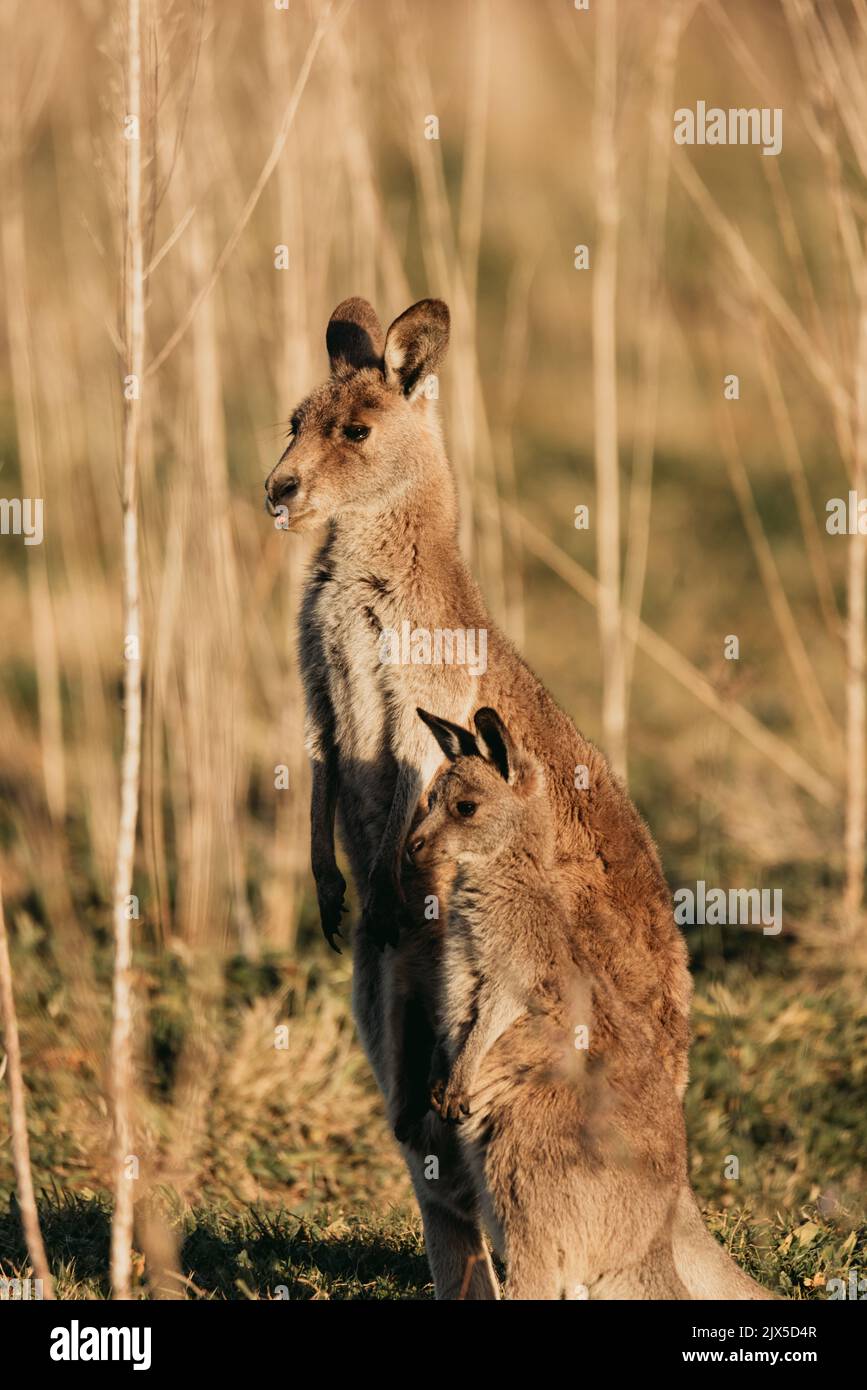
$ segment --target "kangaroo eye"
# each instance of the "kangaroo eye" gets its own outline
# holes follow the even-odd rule
[[[477,803],[470,801],[458,801],[457,806],[458,814],[463,818],[469,818],[473,816],[477,808]]]
[[[369,436],[370,432],[370,428],[366,426],[357,424],[351,424],[343,428],[344,437],[353,442],[361,442]]]

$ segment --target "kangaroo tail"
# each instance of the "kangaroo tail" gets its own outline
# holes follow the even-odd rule
[[[741,1269],[707,1229],[692,1191],[686,1185],[680,1190],[675,1210],[672,1233],[673,1254],[677,1272],[693,1299],[772,1300],[777,1297],[757,1283]]]

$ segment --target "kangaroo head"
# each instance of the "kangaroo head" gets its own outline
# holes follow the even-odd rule
[[[474,717],[475,733],[418,708],[417,714],[430,729],[451,765],[437,777],[428,795],[426,813],[409,834],[406,856],[416,865],[444,862],[483,863],[497,857],[529,850],[541,863],[549,859],[553,837],[542,768],[535,758],[517,748],[499,715],[491,708],[481,708]]]
[[[441,300],[420,300],[398,317],[384,336],[377,314],[366,300],[352,297],[337,306],[328,324],[326,341],[332,376],[296,407],[291,419],[289,444],[266,481],[266,506],[272,515],[280,516],[287,530],[310,530],[347,512],[377,513],[387,510],[402,492],[425,477],[425,463],[434,444],[438,447],[438,432],[424,389],[426,380],[444,358],[449,338],[449,310]]]

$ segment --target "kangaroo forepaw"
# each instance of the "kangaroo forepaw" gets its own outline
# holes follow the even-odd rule
[[[446,1080],[441,1078],[436,1080],[431,1087],[430,1098],[431,1106],[444,1122],[458,1124],[471,1114],[470,1098],[460,1081]]]
[[[337,871],[336,876],[317,883],[317,894],[320,916],[321,927],[329,946],[338,953],[342,953],[334,938],[341,937],[341,918],[348,910],[344,902],[346,884],[341,874]]]

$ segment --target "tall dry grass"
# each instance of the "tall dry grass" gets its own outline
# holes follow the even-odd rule
[[[612,0],[600,13],[596,39],[593,138],[596,197],[596,238],[593,262],[593,343],[594,439],[597,503],[597,566],[600,598],[598,605],[602,678],[602,719],[604,742],[616,774],[626,776],[626,687],[621,608],[621,571],[620,472],[619,455],[617,303],[619,205],[617,159],[617,59],[618,33],[616,0]]]
[[[122,599],[124,724],[113,911],[115,950],[111,1052],[115,1142],[115,1206],[112,1226],[111,1275],[115,1298],[128,1299],[131,1293],[131,1261],[134,1191],[129,1165],[137,1161],[133,1153],[133,1104],[135,1084],[132,1061],[132,1045],[134,1000],[132,983],[133,923],[138,917],[132,893],[139,802],[142,725],[142,631],[139,571],[138,482],[145,350],[144,246],[142,144],[142,25],[140,0],[128,0],[124,132],[127,147],[123,190],[125,202],[123,289],[124,398],[121,515],[123,532]]]
[[[222,968],[227,956],[306,958],[315,934],[307,871],[307,774],[294,631],[309,546],[278,534],[261,510],[261,491],[293,405],[324,373],[323,330],[333,305],[350,292],[369,296],[386,321],[424,294],[449,299],[455,332],[440,384],[441,410],[462,504],[461,541],[495,613],[576,718],[630,774],[661,843],[678,860],[698,783],[732,862],[751,872],[742,841],[751,786],[788,808],[779,825],[809,823],[818,852],[804,868],[849,925],[861,922],[865,827],[864,544],[825,535],[824,498],[867,486],[863,278],[867,10],[856,4],[602,6],[589,16],[561,4],[293,3],[286,12],[253,0],[223,8],[179,0],[141,0],[141,73],[133,59],[138,0],[128,6],[13,7],[15,65],[2,84],[2,492],[45,496],[46,541],[23,556],[1,537],[4,666],[0,694],[1,853],[12,939],[44,924],[82,1048],[105,1056],[107,1000],[95,965],[106,932],[116,934],[115,1033],[116,1162],[141,1149],[142,1180],[118,1180],[113,1279],[128,1291],[134,1196],[165,1179],[182,1191],[199,1166],[209,1104],[228,1082],[214,1041]],[[133,1085],[132,994],[146,985],[145,959],[181,960],[192,984],[191,1028],[178,1061],[173,1116],[161,1130]],[[755,150],[691,151],[672,145],[671,108],[735,91],[744,103],[785,105],[785,156],[773,162]],[[700,755],[718,724],[726,775],[709,784]],[[742,631],[746,656],[737,675],[718,659],[726,632]],[[720,381],[735,361],[745,387],[738,405],[721,401]],[[587,540],[570,527],[576,502],[591,501],[595,527]],[[139,142],[120,140],[118,113],[142,113]],[[178,1254],[152,1229],[167,1287]],[[570,248],[591,243],[590,274],[572,270]],[[140,662],[119,660],[124,636],[145,639]],[[130,373],[142,380],[142,400],[124,400],[118,383]],[[121,908],[133,891],[142,905],[137,924]],[[775,52],[772,81],[755,54]],[[424,138],[429,115],[439,118],[439,139]]]
[[[22,1066],[19,1032],[14,996],[12,969],[0,883],[0,1021],[5,1051],[3,1072],[9,1071],[11,1148],[23,1227],[35,1277],[43,1282],[43,1297],[53,1299],[53,1286],[40,1225],[31,1170],[26,1105],[26,1090]]]

